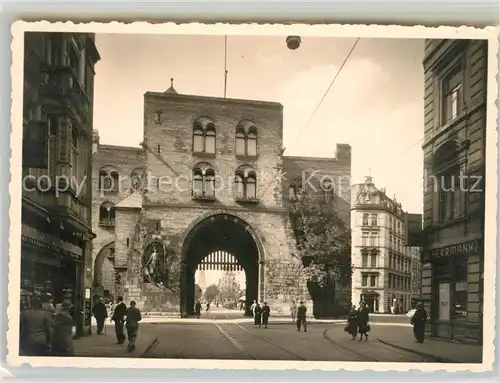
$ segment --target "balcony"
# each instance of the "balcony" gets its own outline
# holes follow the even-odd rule
[[[79,81],[77,76],[70,67],[59,67],[50,69],[45,71],[44,78],[40,87],[40,97],[45,101],[56,101],[59,107],[64,108],[69,108],[75,115],[85,119],[89,124],[91,116],[90,106],[90,100]]]

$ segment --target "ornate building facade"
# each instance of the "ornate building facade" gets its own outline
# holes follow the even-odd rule
[[[485,205],[484,195],[485,177],[486,86],[487,82],[487,40],[426,40],[423,65],[425,74],[425,120],[423,149],[424,153],[424,216],[423,283],[422,294],[431,318],[429,330],[434,336],[482,343],[482,319],[484,254],[483,246]]]
[[[91,222],[92,184],[86,180],[91,171],[91,148],[93,124],[93,98],[94,66],[100,58],[94,42],[94,35],[83,33],[47,33],[27,32],[25,36],[24,65],[23,144],[22,228],[21,277],[21,307],[29,307],[31,296],[51,293],[56,303],[68,298],[74,305],[74,316],[79,334],[83,332],[84,325],[90,325],[89,312],[84,319],[79,313],[84,310],[85,289],[91,287],[92,271],[90,267],[92,263],[91,241],[93,237]]]
[[[367,177],[364,183],[353,186],[352,191],[351,227],[352,233],[352,262],[354,267],[352,293],[352,301],[356,306],[361,300],[367,304],[371,312],[378,313],[399,313],[406,312],[411,309],[416,299],[420,298],[421,269],[420,256],[420,248],[405,246],[405,213],[400,203],[388,197],[383,189],[377,189],[371,177]]]
[[[147,92],[144,96],[144,140],[140,148],[120,148],[95,143],[93,185],[95,194],[93,216],[105,217],[105,225],[101,219],[94,219],[97,235],[94,253],[94,285],[103,291],[112,289],[127,299],[134,299],[146,310],[163,310],[188,315],[194,311],[194,274],[199,267],[223,270],[244,270],[246,275],[245,291],[248,305],[255,299],[268,301],[276,310],[287,309],[292,299],[309,299],[304,279],[301,275],[301,259],[297,253],[286,206],[291,186],[289,179],[300,177],[305,166],[311,174],[320,160],[320,171],[343,177],[348,182],[350,175],[350,146],[339,145],[337,158],[308,160],[296,157],[284,157],[282,146],[283,124],[283,107],[278,103],[196,96],[178,94],[172,86],[163,93]],[[113,280],[104,276],[104,264],[112,265],[116,275]],[[121,191],[111,187],[120,178],[130,179],[129,183],[119,181]],[[136,169],[144,170],[138,178],[132,174]],[[304,181],[313,182],[317,178],[315,174]],[[294,169],[293,178],[286,174],[288,169]],[[350,195],[338,195],[349,203]]]

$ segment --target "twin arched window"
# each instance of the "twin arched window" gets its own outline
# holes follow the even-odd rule
[[[114,206],[115,206],[112,202],[106,201],[100,205],[99,214],[99,224],[103,226],[114,226],[115,220],[115,211]]]
[[[249,121],[242,121],[237,125],[236,130],[236,155],[241,156],[257,156],[257,130],[255,126]]]
[[[119,175],[117,171],[114,167],[110,166],[103,166],[99,171],[98,186],[99,190],[110,191],[119,191]]]
[[[214,123],[210,119],[206,117],[200,117],[194,122],[193,129],[193,152],[202,153],[215,154],[216,140],[216,132]]]
[[[193,197],[200,198],[215,198],[215,172],[208,163],[202,163],[197,165],[193,169],[193,178],[192,193]]]
[[[255,171],[250,167],[246,166],[242,166],[236,170],[234,179],[235,183],[235,191],[237,199],[256,199],[256,193],[257,179]]]
[[[207,117],[200,117],[193,123],[193,152],[200,153],[215,154],[216,150],[216,131],[214,123]],[[235,150],[237,156],[257,156],[257,129],[251,121],[247,120],[242,120],[236,127]]]

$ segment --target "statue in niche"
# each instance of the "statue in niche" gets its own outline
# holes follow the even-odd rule
[[[155,242],[149,246],[146,250],[144,254],[142,272],[144,282],[156,284],[164,283],[166,267],[165,266],[165,255],[164,248],[159,243]]]

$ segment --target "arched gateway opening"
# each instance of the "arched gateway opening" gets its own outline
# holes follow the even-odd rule
[[[195,276],[196,270],[206,268],[223,271],[243,269],[246,278],[245,291],[245,315],[251,315],[250,308],[253,301],[259,299],[259,283],[261,276],[260,267],[262,256],[262,246],[252,228],[243,220],[233,215],[227,214],[217,214],[204,219],[192,228],[184,241],[182,249],[182,257],[180,295],[180,308],[182,316],[194,315],[194,309],[196,293],[195,288]]]

